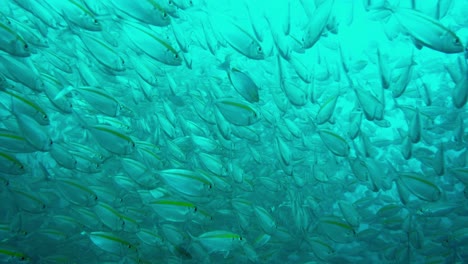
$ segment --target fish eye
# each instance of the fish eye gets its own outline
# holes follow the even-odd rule
[[[196,211],[198,210],[196,206],[194,209],[194,212],[198,212]]]
[[[460,45],[461,43],[459,38],[455,38],[455,41],[454,41],[456,45]]]
[[[163,17],[166,18],[167,17],[167,13],[165,12],[163,12]]]
[[[51,140],[49,140],[49,145],[52,145],[53,143],[53,141]]]
[[[44,119],[48,119],[48,117],[45,113],[43,116]]]
[[[262,47],[260,46],[256,49],[260,52],[262,51]]]
[[[26,44],[24,44],[24,48],[27,49],[29,48],[29,46],[26,42]]]
[[[98,24],[99,23],[97,19],[95,19],[93,20],[94,24]]]

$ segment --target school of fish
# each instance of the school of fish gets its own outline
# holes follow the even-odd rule
[[[0,263],[464,263],[468,262],[468,57],[468,3],[463,0],[294,0],[287,1],[179,0],[43,0],[5,0],[0,5]]]

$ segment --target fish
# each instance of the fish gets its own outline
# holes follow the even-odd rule
[[[20,262],[27,263],[31,261],[31,258],[27,255],[19,250],[16,249],[5,245],[1,245],[0,248],[0,258],[2,261],[9,262]]]
[[[166,170],[161,170],[158,174],[167,184],[176,190],[176,191],[189,196],[203,196],[209,194],[209,193],[213,186],[213,184],[207,177],[193,171],[182,169],[168,169]]]
[[[412,38],[414,38],[416,46],[420,47],[424,46],[437,51],[449,54],[456,53],[460,53],[464,52],[464,47],[459,37],[451,30],[437,20],[418,11],[408,8],[392,7],[386,3],[385,10],[390,12],[398,21],[398,22]]]
[[[58,15],[62,16],[69,26],[75,26],[91,31],[102,31],[102,26],[96,15],[91,12],[81,1],[71,0],[66,0],[58,3],[54,3],[51,7],[58,13]]]
[[[23,114],[28,116],[35,120],[39,124],[44,126],[50,124],[49,118],[46,112],[40,106],[29,99],[18,94],[14,92],[6,90],[2,92],[8,95],[3,97],[1,102],[14,113],[12,114]]]
[[[335,155],[345,157],[349,155],[350,148],[346,140],[332,131],[321,129],[323,130],[319,130],[319,133],[320,137],[327,148],[327,149]]]
[[[202,244],[205,249],[208,250],[208,253],[219,252],[228,252],[242,245],[243,239],[240,235],[227,231],[219,230],[214,231],[210,231],[202,234],[197,237],[192,237],[193,240],[197,241]]]
[[[259,120],[259,115],[258,111],[254,107],[254,106],[249,103],[239,100],[231,98],[225,98],[219,99],[214,103],[219,111],[227,121],[235,125],[242,126],[247,126],[251,125],[255,123]]]
[[[58,164],[68,169],[75,169],[77,164],[76,160],[67,148],[61,144],[54,144],[50,150],[49,151],[49,152],[52,157],[57,163]]]
[[[427,179],[423,178],[423,176],[415,173],[401,173],[399,177],[400,177],[401,183],[405,185],[412,194],[416,196],[420,199],[427,201],[431,201],[433,202],[438,200],[441,198],[442,192],[434,183]]]
[[[126,23],[124,26],[124,30],[129,37],[131,41],[137,48],[141,50],[149,56],[158,61],[171,66],[177,66],[182,64],[182,59],[178,51],[176,51],[168,40],[158,37],[155,32],[141,25],[134,23]]]
[[[306,49],[311,48],[318,41],[324,30],[330,18],[333,8],[334,4],[334,0],[327,0],[321,2],[316,8],[309,18],[304,34],[302,38],[303,43],[303,47]]]
[[[31,50],[30,46],[23,37],[12,28],[6,24],[0,22],[0,30],[1,34],[0,43],[0,49],[14,56],[23,57],[29,57],[31,54]]]
[[[53,142],[48,132],[48,129],[40,124],[31,117],[30,116],[18,113],[19,114],[15,114],[16,119],[18,126],[19,131],[24,137],[28,142],[29,144],[39,151],[46,151],[50,150],[50,149],[53,144]]]
[[[251,103],[259,102],[259,88],[249,75],[236,68],[232,68],[228,73],[229,80],[238,93],[246,100]]]
[[[131,1],[127,0],[118,0],[111,3],[120,13],[125,14],[142,22],[151,24],[151,25],[164,27],[170,24],[171,20],[167,12],[157,1],[151,0],[145,0],[140,2],[136,4]]]
[[[265,58],[265,54],[263,48],[259,42],[244,28],[234,22],[227,21],[223,23],[225,28],[223,28],[223,37],[230,46],[235,50],[248,58],[255,60],[261,60]]]
[[[335,242],[342,243],[349,240],[354,237],[356,233],[353,227],[343,220],[337,217],[333,216],[325,216],[321,218],[319,223],[317,227],[317,231],[324,234],[330,239]]]
[[[122,238],[110,232],[97,231],[93,232],[87,233],[83,231],[81,235],[87,235],[94,245],[103,250],[111,253],[120,255],[125,253],[123,252],[132,253],[136,253],[136,247],[129,242]]]
[[[84,32],[78,35],[85,46],[95,59],[100,64],[107,70],[113,73],[118,72],[116,73],[125,71],[125,61],[122,55],[121,55],[112,47],[108,44],[102,39],[93,36],[93,35]]]
[[[115,128],[108,125],[94,125],[89,127],[88,131],[89,130],[93,136],[103,148],[113,153],[117,154],[124,155],[132,153],[135,149],[135,142],[128,136],[124,133]]]
[[[21,175],[25,173],[26,173],[26,169],[24,165],[17,159],[15,157],[10,155],[6,153],[0,152],[0,161],[2,165],[0,171],[3,173],[14,175]]]
[[[337,102],[338,96],[335,96],[324,102],[319,111],[317,115],[316,120],[317,124],[323,124],[329,121],[332,116]]]
[[[92,207],[97,204],[98,197],[96,193],[88,187],[70,179],[62,178],[63,179],[57,178],[55,181],[56,186],[63,198],[72,204],[83,206]]]
[[[183,222],[191,220],[194,216],[197,211],[197,206],[191,203],[187,202],[172,200],[158,200],[149,202],[149,204],[161,218],[171,222]]]
[[[329,244],[323,241],[319,238],[312,238],[307,240],[307,242],[311,247],[312,252],[313,252],[316,257],[322,260],[326,260],[331,257],[335,254],[335,249]]]
[[[34,91],[43,91],[45,85],[37,69],[31,60],[27,60],[27,58],[16,58],[11,56],[3,55],[3,53],[0,57],[0,61],[1,62],[0,68],[5,77],[11,80],[22,84]]]

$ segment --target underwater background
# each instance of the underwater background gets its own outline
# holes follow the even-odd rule
[[[468,0],[292,0],[288,1],[176,0],[43,0],[0,0],[0,263],[468,263],[468,136],[467,120],[468,74],[466,45],[468,40]]]

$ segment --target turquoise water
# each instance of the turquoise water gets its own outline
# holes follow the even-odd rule
[[[9,0],[0,4],[0,263],[468,263],[468,189],[467,116],[468,78],[466,45],[468,40],[468,6],[465,0],[411,1],[293,0],[289,1],[171,0],[110,1],[72,0],[57,1]]]

